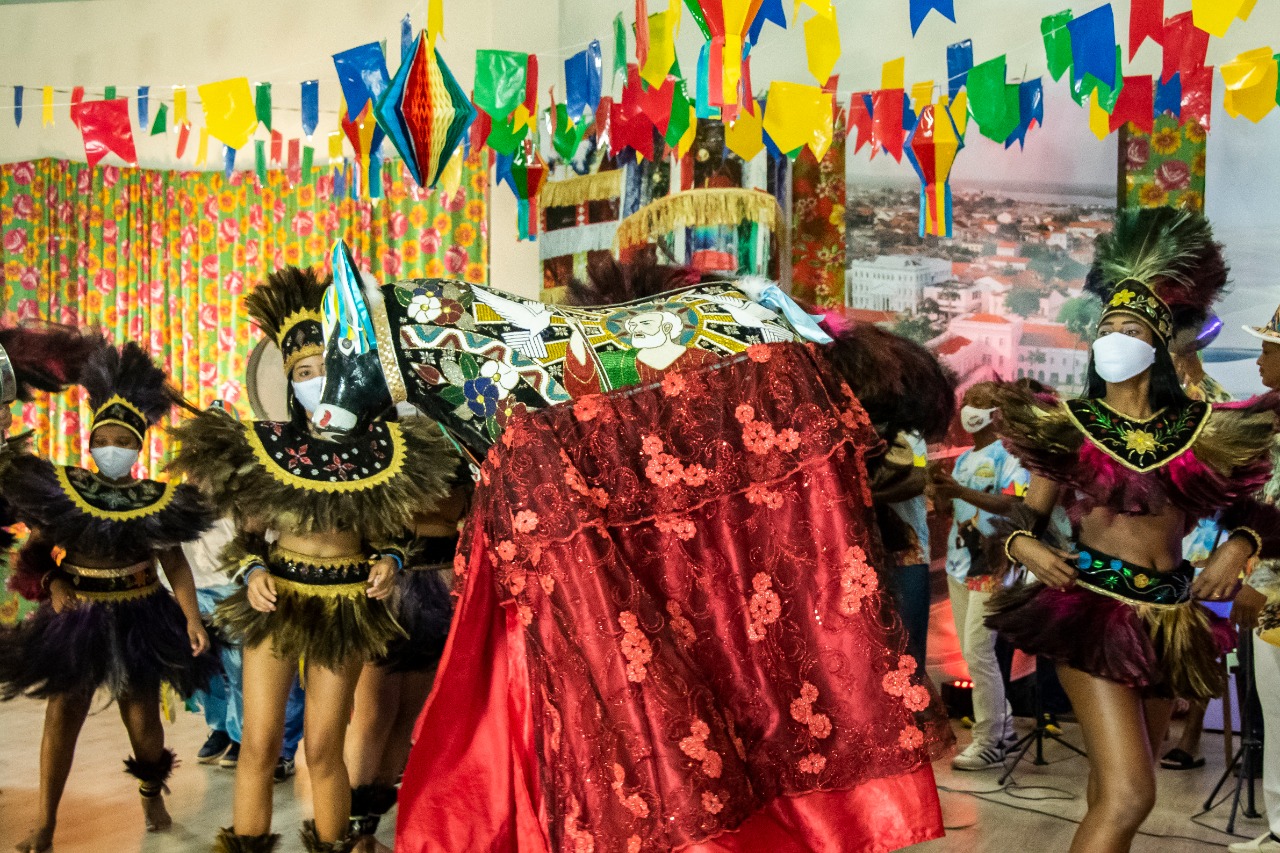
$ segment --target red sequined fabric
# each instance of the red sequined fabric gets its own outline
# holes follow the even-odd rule
[[[864,455],[881,447],[861,405],[809,347],[789,344],[757,347],[716,367],[668,375],[661,383],[578,400],[514,420],[482,468],[475,507],[455,561],[461,594],[452,636],[405,775],[400,804],[397,851],[501,850],[602,851],[827,849],[838,838],[851,849],[890,850],[941,835],[942,826],[928,758],[939,737],[922,720],[934,701],[906,655],[871,556],[876,552]]]

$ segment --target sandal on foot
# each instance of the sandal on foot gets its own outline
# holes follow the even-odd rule
[[[1160,761],[1161,768],[1175,770],[1188,770],[1202,768],[1206,763],[1204,757],[1194,757],[1180,748],[1174,748],[1165,754]]]

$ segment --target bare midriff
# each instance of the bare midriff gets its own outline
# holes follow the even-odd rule
[[[314,558],[323,559],[347,557],[363,554],[365,550],[362,537],[354,531],[328,531],[301,535],[286,533],[281,533],[277,543],[283,549]]]
[[[1186,532],[1187,519],[1185,513],[1173,507],[1168,507],[1159,513],[1139,515],[1117,514],[1104,509],[1095,509],[1083,518],[1079,526],[1079,548],[1120,559],[1132,565],[1160,572],[1172,571],[1183,563],[1182,542]]]
[[[74,566],[79,566],[90,569],[109,570],[131,567],[152,559],[150,555],[145,554],[135,555],[129,557],[95,558],[68,551],[62,562]]]

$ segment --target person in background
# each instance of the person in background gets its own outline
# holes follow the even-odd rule
[[[1241,630],[1252,633],[1255,685],[1263,713],[1263,783],[1268,831],[1253,840],[1229,845],[1229,853],[1280,853],[1280,559],[1258,561],[1235,599],[1231,617]],[[1269,324],[1262,327],[1245,327],[1246,331],[1262,340],[1262,352],[1257,361],[1262,382],[1271,392],[1280,391],[1280,308],[1277,309]],[[1271,505],[1280,504],[1280,440],[1273,447],[1272,456],[1275,468],[1261,495],[1262,500]]]
[[[935,506],[941,501],[951,501],[953,513],[946,564],[954,621],[973,687],[974,722],[972,743],[952,760],[957,770],[976,771],[1001,766],[1015,738],[1011,709],[1006,698],[1001,670],[996,656],[996,632],[984,625],[987,601],[1003,585],[1005,564],[998,558],[998,546],[992,550],[993,517],[1007,515],[1018,502],[1031,478],[1000,442],[995,421],[998,413],[994,383],[979,383],[966,390],[960,414],[962,428],[971,435],[975,446],[958,456],[951,475],[935,470],[930,479]]]
[[[224,642],[219,650],[223,673],[211,680],[208,687],[195,693],[193,700],[203,711],[210,734],[196,755],[200,764],[216,764],[225,769],[234,769],[238,763],[243,713],[242,657],[240,647]],[[183,546],[195,580],[200,611],[206,622],[211,621],[217,605],[235,592],[238,586],[220,571],[223,550],[236,537],[233,519],[224,517],[216,522],[214,528],[199,539]],[[275,782],[282,782],[294,775],[296,753],[302,737],[306,694],[296,679],[286,705],[283,747],[275,771]]]
[[[890,483],[873,480],[872,494],[874,502],[887,507],[897,518],[906,537],[905,547],[894,552],[892,556],[897,566],[894,576],[897,581],[894,591],[907,637],[907,650],[922,672],[926,664],[928,631],[931,599],[929,573],[930,546],[927,519],[927,502],[924,494],[928,481],[926,473],[927,445],[917,431],[901,432],[887,455],[883,468],[897,472]]]

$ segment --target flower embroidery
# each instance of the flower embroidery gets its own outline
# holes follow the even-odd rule
[[[677,484],[683,479],[684,473],[683,467],[679,460],[673,456],[664,453],[660,453],[650,459],[646,467],[646,477],[653,483],[661,488],[669,488]]]
[[[1133,291],[1126,288],[1118,291],[1114,294],[1110,302],[1110,306],[1116,306],[1127,305],[1131,303],[1137,294]]]
[[[1133,579],[1134,585],[1139,589],[1143,589],[1150,585],[1151,580],[1146,574],[1138,574]]]
[[[685,468],[683,476],[685,484],[691,487],[699,487],[704,485],[707,481],[709,473],[705,467],[699,464],[695,464]]]
[[[576,798],[570,796],[564,824],[565,835],[571,843],[573,853],[594,853],[594,840],[590,832],[579,828],[579,818],[581,814],[581,808]]]
[[[607,507],[610,502],[610,498],[607,492],[601,488],[595,488],[590,490],[590,498],[597,507],[603,509]]]
[[[846,616],[860,612],[863,601],[878,591],[878,578],[866,560],[866,553],[858,546],[851,546],[845,553],[841,574],[841,587],[842,595],[839,608]]]
[[[517,597],[524,591],[527,582],[525,573],[521,571],[512,571],[506,580],[506,585],[508,590],[513,597]]]
[[[496,545],[496,552],[503,561],[511,562],[516,557],[517,551],[515,544],[508,540],[504,540]]]
[[[928,689],[922,685],[912,685],[905,692],[903,699],[905,706],[910,710],[914,712],[923,711],[929,706],[931,699]]]
[[[748,638],[752,643],[764,639],[766,626],[777,621],[781,614],[781,603],[777,594],[772,591],[772,580],[765,572],[755,574],[752,583],[755,591],[750,600],[749,607],[751,622],[748,628]]]
[[[762,486],[758,485],[752,485],[747,490],[746,495],[748,502],[754,505],[764,505],[768,508],[774,510],[781,508],[783,504],[783,498],[780,493],[769,490]]]
[[[815,738],[824,739],[832,734],[832,725],[830,719],[827,715],[813,712],[812,706],[817,700],[819,692],[816,686],[808,682],[803,682],[800,697],[792,702],[790,706],[790,712],[793,719],[809,728],[810,732]]]
[[[594,419],[602,412],[603,408],[600,395],[588,395],[575,400],[574,405],[574,413],[577,420],[584,422],[590,421]]]
[[[710,814],[718,814],[723,808],[723,804],[718,796],[710,792],[704,792],[702,795],[702,803],[704,810]]]
[[[743,426],[743,439],[744,445],[750,451],[757,454],[767,453],[774,446],[776,437],[772,425],[763,421],[751,421]]]
[[[753,344],[748,347],[747,352],[749,358],[756,363],[764,363],[769,361],[772,355],[772,351],[769,346],[762,344]]]
[[[639,836],[633,835],[628,838],[627,849],[627,853],[641,853],[642,847],[642,840]]]
[[[1126,449],[1142,454],[1147,454],[1156,450],[1157,446],[1155,438],[1148,432],[1144,430],[1130,430],[1125,436]]]
[[[827,738],[832,733],[832,725],[828,716],[824,714],[813,714],[808,721],[811,734],[816,738],[821,739]]]
[[[674,601],[669,601],[666,608],[669,615],[671,627],[681,648],[686,650],[696,642],[696,633],[691,623],[683,615],[680,605]]]
[[[816,753],[810,753],[798,762],[799,769],[803,772],[813,774],[818,774],[822,772],[826,764],[826,758]]]
[[[539,519],[537,514],[531,511],[525,510],[518,512],[515,518],[515,527],[518,532],[527,534],[532,532],[537,527]]]
[[[735,418],[744,425],[754,421],[755,416],[755,412],[753,407],[747,404],[740,404],[735,410]]]
[[[899,736],[899,744],[902,749],[911,750],[917,749],[922,746],[924,741],[923,732],[916,726],[912,725],[904,729]]]
[[[793,452],[799,448],[801,441],[800,435],[795,429],[787,428],[780,431],[777,435],[776,446],[780,449],[786,452]]]
[[[642,440],[641,450],[644,455],[652,457],[658,456],[664,452],[664,443],[656,436],[651,434],[645,436]]]
[[[891,696],[898,697],[904,697],[910,685],[910,681],[909,674],[900,670],[894,670],[885,674],[882,680],[882,687],[885,692]]]
[[[526,627],[532,624],[533,618],[533,614],[532,610],[528,605],[522,604],[517,604],[517,617],[521,624]]]
[[[652,649],[649,641],[639,629],[637,617],[629,611],[624,611],[618,616],[619,623],[625,632],[621,642],[621,652],[628,662],[626,670],[628,680],[636,684],[644,681],[647,674],[646,664],[652,660]]]
[[[669,373],[664,376],[661,386],[664,393],[668,396],[676,396],[682,393],[686,389],[686,384],[683,376],[678,373]]]
[[[625,769],[619,764],[615,763],[613,767],[614,781],[612,787],[619,800],[625,808],[638,818],[647,818],[650,812],[648,805],[639,794],[626,795],[625,790]]]
[[[462,578],[466,576],[467,572],[467,565],[466,560],[460,552],[454,555],[453,566],[455,576]]]
[[[291,471],[300,465],[305,465],[309,466],[313,463],[307,455],[309,446],[305,444],[296,449],[286,446],[285,451],[289,456],[288,467]]]
[[[554,578],[549,574],[539,574],[539,583],[544,593],[550,595],[554,592],[555,584]]]
[[[682,751],[693,760],[701,762],[703,772],[710,778],[719,778],[722,771],[722,758],[716,751],[707,748],[706,741],[710,733],[708,725],[700,720],[695,720],[691,725],[691,734],[680,741],[679,745]]]
[[[692,521],[688,519],[660,519],[655,522],[657,529],[664,533],[672,534],[682,541],[687,541],[693,538],[696,534],[696,527]]]

